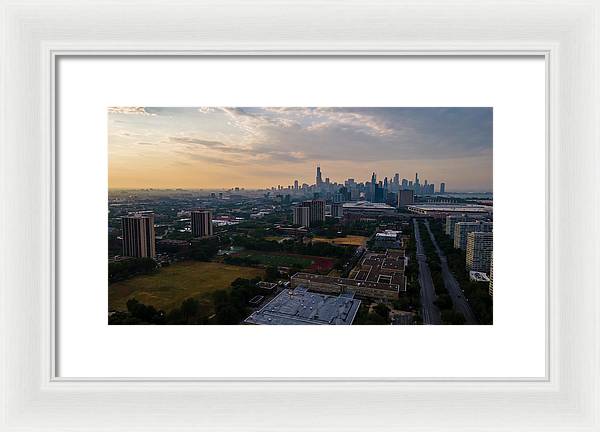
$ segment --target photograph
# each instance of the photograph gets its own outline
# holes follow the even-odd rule
[[[493,325],[493,107],[148,107],[116,106],[107,108],[108,136],[108,325]]]

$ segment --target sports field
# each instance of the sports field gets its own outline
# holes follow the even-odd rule
[[[246,258],[251,258],[266,266],[296,267],[318,271],[330,270],[334,264],[334,260],[330,258],[309,256],[304,255],[290,254],[275,252],[249,251],[244,251],[234,255],[236,256]]]
[[[331,243],[337,245],[365,246],[368,239],[368,237],[353,235],[349,235],[345,237],[338,237],[331,239],[323,237],[317,237],[313,238],[313,242],[324,242]]]
[[[167,267],[161,268],[158,274],[137,276],[130,279],[112,284],[108,286],[109,310],[126,310],[127,299],[134,298],[143,303],[167,311],[180,305],[182,301],[190,297],[201,299],[208,299],[210,293],[216,290],[229,288],[232,281],[239,277],[250,279],[259,276],[264,278],[264,270],[255,268],[235,266],[212,262],[187,261],[173,264]]]

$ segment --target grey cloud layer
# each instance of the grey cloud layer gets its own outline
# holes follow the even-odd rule
[[[336,108],[220,108],[242,134],[241,143],[245,149],[230,143],[211,147],[224,152],[258,156],[262,155],[263,159],[295,161],[308,160],[356,160],[375,161],[379,160],[446,159],[480,156],[492,151],[492,110],[488,108]],[[184,137],[189,140],[205,141],[194,137]]]
[[[431,159],[453,159],[492,156],[492,108],[289,108],[285,107],[265,108],[179,108],[114,108],[112,112],[124,115],[134,114],[166,116],[176,119],[183,115],[196,120],[200,130],[204,120],[220,118],[233,132],[224,132],[217,138],[214,133],[194,132],[182,132],[169,136],[167,140],[182,156],[186,155],[195,160],[207,160],[211,158],[219,163],[268,162],[276,161],[297,162],[311,160],[330,160],[365,161]]]

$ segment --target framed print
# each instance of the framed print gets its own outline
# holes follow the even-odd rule
[[[56,375],[63,377],[267,378],[445,378],[494,379],[518,376],[538,380],[546,377],[544,254],[545,223],[522,225],[518,214],[505,212],[510,206],[528,206],[530,216],[544,221],[544,199],[513,194],[521,179],[513,171],[529,172],[529,188],[544,189],[545,113],[545,60],[540,55],[490,59],[349,56],[345,58],[244,56],[223,58],[140,59],[58,58],[57,114],[62,152],[57,154],[59,206],[58,302]],[[496,283],[504,284],[510,262],[529,260],[528,268],[510,271],[531,288],[524,292],[516,284],[490,296],[490,281],[471,282],[467,265],[469,228],[487,238],[487,261],[490,265],[493,245]],[[382,355],[398,360],[373,369],[368,350],[353,353],[343,364],[321,361],[350,346],[375,343],[383,347]],[[425,353],[433,346],[456,346],[464,354],[441,364],[434,355],[406,356],[404,344]],[[151,106],[131,107],[124,101],[149,99],[146,88],[170,75],[178,78],[164,93],[155,88]],[[79,235],[89,225],[110,227],[86,234],[97,256],[77,254]],[[164,360],[150,361],[157,343],[180,358],[176,371]],[[514,249],[511,236],[532,238],[531,249]],[[127,354],[106,361],[100,353],[112,346]],[[285,88],[285,82],[309,79],[313,88]],[[437,82],[417,85],[418,77],[436,70]],[[507,362],[502,353],[517,346],[523,356]],[[299,350],[283,363],[271,362],[283,350]],[[526,328],[512,318],[515,313],[529,315]],[[445,232],[453,222],[465,231],[456,236]],[[158,263],[147,270],[125,270],[145,262]],[[203,346],[227,347],[204,357]],[[247,362],[236,361],[248,351],[256,352]],[[403,345],[387,345],[388,338],[401,338]],[[80,219],[78,208],[88,208],[88,218]],[[184,343],[188,337],[204,341],[202,345]],[[518,148],[523,158],[511,158]],[[193,106],[200,99],[207,107]],[[236,78],[243,67],[245,78]]]
[[[600,430],[596,277],[598,198],[598,126],[598,2],[519,2],[503,5],[485,1],[470,4],[367,2],[254,2],[102,3],[64,2],[2,4],[2,95],[0,301],[1,331],[0,430],[189,430],[352,430],[401,428],[408,430]]]

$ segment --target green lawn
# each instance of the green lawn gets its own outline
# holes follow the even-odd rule
[[[237,257],[250,258],[257,260],[261,264],[269,266],[280,266],[289,267],[296,266],[302,268],[310,267],[313,264],[314,260],[303,256],[279,254],[256,251],[244,251],[236,254]]]
[[[207,304],[210,293],[216,290],[229,288],[232,281],[239,277],[251,279],[258,276],[263,277],[265,272],[261,269],[235,266],[211,262],[188,261],[174,264],[161,269],[157,274],[139,276],[109,285],[108,289],[109,305],[109,310],[126,310],[127,299],[134,298],[143,303],[167,311],[180,305],[182,301],[190,297],[195,297]]]

